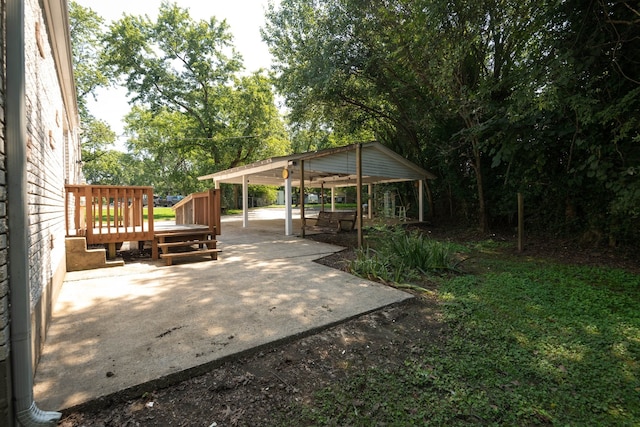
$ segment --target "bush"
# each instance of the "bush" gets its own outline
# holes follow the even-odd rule
[[[456,271],[457,262],[452,244],[436,241],[415,231],[407,233],[401,228],[380,230],[372,240],[370,247],[358,249],[356,260],[351,262],[349,268],[352,273],[369,279],[380,280],[385,282],[398,283],[414,280],[421,275]]]

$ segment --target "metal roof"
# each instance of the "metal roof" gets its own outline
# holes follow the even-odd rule
[[[346,146],[318,151],[271,158],[246,165],[199,177],[199,180],[213,179],[215,183],[230,183],[241,184],[246,175],[250,184],[282,186],[283,182],[283,170],[287,169],[292,180],[292,186],[300,186],[301,171],[300,166],[304,161],[304,183],[306,187],[323,186],[328,188],[350,186],[356,185],[356,148],[358,144],[353,144]],[[371,184],[436,179],[434,175],[401,156],[378,142],[374,141],[361,144],[362,164],[362,184]]]

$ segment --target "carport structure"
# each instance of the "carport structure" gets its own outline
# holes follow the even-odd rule
[[[216,189],[221,183],[242,184],[243,227],[248,227],[248,184],[282,186],[285,190],[285,235],[293,235],[291,188],[296,187],[314,187],[323,189],[330,188],[332,193],[331,202],[334,211],[334,190],[340,187],[357,186],[357,227],[361,243],[363,204],[362,187],[367,184],[370,197],[372,193],[372,185],[377,184],[410,181],[419,182],[419,220],[423,221],[425,180],[434,179],[435,175],[416,165],[380,143],[374,142],[357,143],[341,147],[271,158],[242,166],[199,177],[199,181],[213,179]],[[304,209],[304,197],[300,197],[300,208],[302,224],[301,233],[304,237],[305,224]],[[372,206],[369,202],[367,214],[370,219],[372,212]]]

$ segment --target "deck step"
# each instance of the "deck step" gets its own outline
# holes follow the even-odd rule
[[[155,232],[152,244],[152,259],[157,259],[161,258],[165,259],[166,265],[171,265],[173,258],[201,255],[211,255],[211,258],[215,260],[219,251],[216,247],[215,232],[207,228],[192,229],[184,229],[168,230],[164,232]],[[192,248],[197,245],[198,249]]]
[[[190,240],[186,241],[181,241],[171,242],[159,243],[157,244],[158,248],[165,248],[182,247],[186,247],[191,246],[196,244],[201,245],[207,245],[209,248],[212,244],[214,249],[217,242],[217,240]]]
[[[158,233],[154,233],[154,238],[165,237],[182,237],[201,236],[214,233],[212,231],[205,229],[200,230],[180,230],[165,232]]]
[[[175,252],[163,253],[159,255],[161,258],[165,259],[165,265],[169,266],[173,264],[172,263],[173,258],[191,257],[195,256],[210,255],[212,260],[217,260],[217,253],[222,252],[222,249],[202,249],[200,250],[189,251],[183,252]]]

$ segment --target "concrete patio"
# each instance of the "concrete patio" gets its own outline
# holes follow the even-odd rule
[[[206,258],[181,260],[166,268],[162,260],[129,262],[123,267],[68,273],[54,312],[54,317],[35,377],[34,394],[38,406],[46,410],[60,410],[104,398],[116,393],[140,394],[161,384],[180,380],[212,368],[229,358],[324,328],[370,311],[411,298],[410,294],[312,262],[343,248],[293,236],[285,236],[283,215],[267,209],[252,212],[248,228],[243,228],[240,216],[224,216],[218,247],[224,250],[216,262]]]

